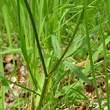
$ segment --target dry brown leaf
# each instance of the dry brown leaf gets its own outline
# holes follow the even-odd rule
[[[81,62],[76,64],[77,66],[81,66],[84,67],[84,66],[86,62],[87,61],[83,61]],[[90,61],[89,59],[87,63],[91,62]]]
[[[82,102],[81,107],[80,105],[79,109],[76,110],[86,110],[86,106],[84,102]]]

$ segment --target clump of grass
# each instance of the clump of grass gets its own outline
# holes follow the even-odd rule
[[[22,88],[31,92],[31,101],[25,99],[32,109],[34,104],[34,109],[53,109],[67,107],[71,109],[74,103],[77,103],[77,105],[81,105],[81,99],[86,104],[90,103],[86,96],[83,94],[84,90],[80,91],[84,81],[91,86],[91,83],[87,76],[91,73],[96,92],[99,105],[99,108],[102,109],[96,82],[94,64],[95,60],[98,56],[100,54],[104,55],[105,68],[106,86],[107,92],[108,90],[108,77],[107,72],[106,49],[106,45],[110,41],[110,37],[108,36],[105,38],[103,27],[109,27],[108,26],[109,10],[108,12],[102,7],[98,9],[98,5],[102,5],[102,1],[85,1],[84,3],[79,1],[63,0],[48,1],[44,0],[36,1],[32,0],[12,1],[1,0],[1,6],[2,10],[0,13],[2,23],[1,22],[0,28],[3,27],[1,31],[4,35],[5,28],[6,29],[9,42],[5,42],[1,36],[2,43],[3,41],[11,48],[5,52],[1,44],[0,47],[0,56],[1,62],[2,60],[2,54],[7,54],[12,53],[13,57],[13,64],[16,69],[14,57],[14,53],[20,53],[23,57],[27,65],[29,73],[30,82],[29,82],[31,86],[25,87],[13,82],[10,80],[5,78],[3,72],[3,61],[0,65],[1,69],[0,72],[2,73],[0,77],[3,84],[1,88],[2,100],[1,99],[2,104],[1,108],[4,108],[5,85],[8,90],[12,93],[16,100],[15,104],[18,109],[22,108],[22,104],[19,97],[17,99],[14,94],[12,90],[9,86],[10,82]],[[89,55],[90,60],[90,64],[89,62],[87,66],[85,63],[85,68],[73,64],[73,60],[81,61],[86,60]],[[14,42],[12,42],[12,32],[16,39],[15,39],[19,46],[18,48],[14,48]],[[109,110],[109,91],[107,93],[107,105]],[[63,77],[68,77],[66,82],[62,84]],[[104,17],[104,15],[108,15],[108,18]],[[59,45],[63,45],[65,49],[64,49]],[[106,6],[106,2],[104,2],[104,6]],[[10,108],[14,104],[10,104]],[[94,42],[90,42],[91,39]],[[70,83],[72,79],[73,83]],[[103,46],[103,51],[101,50]],[[105,30],[108,31],[108,28]],[[102,39],[102,42],[99,40]],[[77,79],[77,82],[74,81]],[[102,34],[102,38],[100,37]],[[40,67],[37,65],[41,65]],[[68,68],[68,70],[64,70]],[[62,105],[64,102],[64,106]],[[98,42],[98,44],[95,43]]]

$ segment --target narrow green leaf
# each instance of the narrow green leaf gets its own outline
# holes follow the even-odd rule
[[[55,101],[57,98],[63,94],[66,94],[70,89],[74,87],[76,83],[73,84],[68,86],[67,86],[60,91],[54,96],[43,106],[42,110],[47,110],[47,109],[51,103]]]
[[[4,3],[2,4],[3,6],[2,7],[3,15],[6,27],[8,36],[9,37],[9,41],[11,49],[13,48],[12,45],[11,32],[10,26],[9,17],[8,8],[6,4],[6,1],[5,0],[1,3]],[[6,86],[6,87],[10,92],[16,100],[17,100],[17,99],[13,92],[8,84],[5,80],[1,80],[2,85],[1,83],[2,86]],[[2,75],[3,77],[3,75],[0,70],[1,75],[0,76]],[[1,51],[0,50],[0,52],[1,52]],[[3,68],[3,67],[2,66],[2,68]]]
[[[5,96],[5,87],[3,86],[0,87],[1,92],[0,96],[1,94],[0,99],[0,109],[4,108]],[[4,76],[4,72],[2,59],[2,55],[0,55],[0,76]],[[0,47],[0,53],[2,51],[1,48],[1,44]],[[2,97],[1,98],[1,96],[2,96]]]
[[[61,6],[59,9],[67,8],[65,9],[70,8],[74,8],[78,9],[83,8],[83,5],[79,5],[77,6],[74,4],[68,4]]]
[[[8,83],[6,82],[8,81],[2,80],[1,79],[1,84],[2,82],[1,86],[6,86],[6,87],[10,92],[16,100],[17,100],[17,99],[11,88],[10,88]]]
[[[15,48],[17,49],[12,49],[4,51],[1,51],[0,54],[6,54],[17,53],[21,53],[22,52],[21,48]],[[32,51],[32,47],[28,47],[27,50],[28,51]]]
[[[88,51],[88,50],[87,46],[86,48],[82,48],[73,53],[73,55],[75,55],[79,53],[84,53]],[[92,50],[93,52],[98,50],[95,48],[91,48],[91,52]]]
[[[24,89],[34,93],[40,96],[40,94],[39,94],[34,91],[30,89],[20,85],[12,81],[7,79],[7,78],[0,76],[0,80],[4,81],[3,82],[9,90],[10,92],[11,88],[10,90],[7,85],[8,85],[7,82],[7,81],[19,87],[24,88]],[[0,74],[1,74],[1,73],[0,72]],[[13,94],[14,94],[14,93],[13,92]]]
[[[91,85],[91,83],[89,79],[80,71],[76,65],[66,61],[64,61],[64,64],[74,73],[85,82],[90,85]]]
[[[96,52],[92,55],[93,62],[95,62],[95,58],[96,59],[103,48],[103,44],[101,43],[98,48]],[[87,75],[89,74],[90,66],[90,61],[85,69],[84,73]],[[107,44],[110,40],[110,36],[108,36],[105,40],[105,45],[107,45]]]
[[[49,55],[45,55],[42,57],[46,58],[56,58],[56,56]],[[35,60],[39,60],[41,57],[39,57]]]
[[[81,34],[77,36],[75,40],[74,40],[72,45],[70,49],[66,54],[64,58],[66,58],[72,55],[78,51],[84,44],[85,46],[86,41],[87,43],[86,37],[80,38],[83,36]],[[97,32],[97,30],[93,31],[90,35],[90,40]]]
[[[53,46],[55,53],[56,57],[60,58],[61,56],[61,49],[57,40],[55,36],[53,34],[51,37]]]

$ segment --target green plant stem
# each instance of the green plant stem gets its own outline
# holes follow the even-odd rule
[[[5,87],[3,85],[1,86],[1,94],[2,94],[1,100],[0,103],[1,103],[1,106],[2,108],[0,108],[0,109],[3,109],[4,110],[4,101],[5,101]],[[1,73],[0,76],[4,77],[4,70],[3,70],[2,55],[0,55],[0,60],[1,62],[0,62],[0,73]],[[0,45],[0,53],[2,50],[1,50],[1,45]],[[2,81],[2,80],[1,81]],[[2,83],[2,82],[1,82]]]
[[[33,28],[36,40],[38,49],[41,59],[42,64],[43,66],[45,77],[44,83],[41,95],[39,103],[38,110],[40,110],[42,105],[42,103],[44,96],[47,84],[48,80],[48,74],[47,73],[45,64],[43,56],[41,51],[40,44],[38,38],[37,30],[36,29],[33,17],[32,18],[32,14],[28,4],[26,0],[24,0],[26,6],[30,17]]]
[[[109,32],[110,30],[110,0],[106,0],[107,5],[107,9],[109,22]]]
[[[29,14],[30,18],[33,28],[36,40],[38,49],[41,59],[41,61],[42,63],[45,76],[46,78],[48,75],[46,69],[46,68],[43,56],[41,50],[40,44],[38,38],[37,30],[35,25],[33,17],[28,3],[27,4],[27,0],[24,0],[25,4]]]
[[[98,92],[96,80],[95,75],[93,62],[92,57],[92,55],[90,43],[89,33],[88,26],[87,12],[86,8],[87,0],[85,1],[86,3],[85,4],[85,8],[84,12],[85,16],[84,14],[85,22],[86,36],[87,40],[88,48],[89,55],[91,68],[92,71],[93,81],[95,88],[96,93],[99,105],[100,110],[102,110],[101,105],[101,101],[100,101]]]
[[[68,50],[68,49],[70,46],[76,33],[78,29],[79,25],[84,13],[84,8],[83,10],[80,17],[79,18],[78,22],[75,29],[72,37],[69,43],[61,57],[53,69],[49,74],[50,76],[53,72],[54,71],[55,71],[59,65],[64,56]],[[47,78],[45,78],[43,89],[41,95],[40,102],[39,103],[38,110],[42,110],[41,109],[43,98],[45,93],[48,80],[48,76]]]
[[[103,48],[104,58],[104,62],[105,72],[105,76],[106,80],[105,78],[106,86],[107,99],[107,104],[108,110],[110,110],[109,97],[109,92],[108,81],[107,68],[107,63],[106,52],[105,39],[105,38],[102,25],[101,22],[101,17],[99,13],[99,19],[100,17],[99,22],[100,20],[100,25],[102,37]]]
[[[56,70],[60,63],[63,58],[67,52],[72,42],[77,31],[81,20],[84,14],[84,9],[83,9],[80,16],[75,29],[72,37],[69,43],[61,57],[57,63],[54,67],[49,74],[49,76]]]
[[[39,103],[37,110],[41,110],[42,103],[46,89],[48,81],[48,77],[46,77],[44,81],[44,83],[41,95]]]

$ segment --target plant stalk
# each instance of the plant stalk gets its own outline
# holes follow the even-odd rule
[[[24,0],[26,6],[30,17],[33,28],[36,40],[38,49],[41,59],[42,64],[43,66],[45,77],[44,83],[41,95],[39,103],[38,110],[41,110],[42,103],[46,89],[47,84],[48,80],[48,74],[47,73],[45,64],[43,56],[41,50],[40,44],[38,38],[37,30],[35,26],[34,20],[30,9],[29,7],[29,3],[28,5],[27,0]]]
[[[98,92],[96,80],[95,76],[94,67],[92,56],[91,48],[90,44],[89,31],[88,27],[88,23],[87,10],[86,11],[87,5],[86,7],[87,3],[87,0],[85,2],[85,3],[84,18],[85,16],[85,23],[86,35],[88,48],[89,55],[91,68],[92,72],[93,81],[95,88],[96,93],[99,106],[100,110],[102,110],[101,103]]]
[[[41,59],[41,61],[42,63],[45,76],[46,78],[48,75],[46,69],[46,68],[43,56],[41,50],[40,44],[38,38],[37,30],[35,25],[33,17],[28,3],[27,4],[27,0],[24,0],[25,4],[29,14],[30,18],[33,28],[36,40],[38,49]]]
[[[44,83],[41,95],[39,103],[37,110],[41,110],[42,103],[46,89],[48,81],[48,77],[46,77],[44,81]]]

